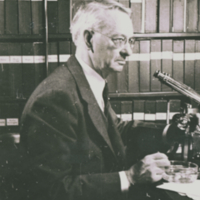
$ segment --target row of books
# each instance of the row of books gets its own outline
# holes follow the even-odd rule
[[[112,93],[130,93],[171,91],[171,88],[159,82],[158,79],[153,76],[156,71],[159,70],[168,74],[173,78],[178,81],[187,85],[197,91],[200,91],[200,81],[199,77],[200,71],[200,40],[172,40],[166,39],[162,40],[156,39],[146,40],[136,41],[133,54],[127,58],[127,63],[122,72],[117,74],[113,74],[108,77],[108,81],[109,91]]]
[[[132,10],[132,20],[134,28],[134,33],[155,33],[160,32],[158,33],[181,32],[200,32],[200,14],[199,16],[200,8],[200,4],[198,0],[115,0]],[[79,2],[82,0],[73,0],[73,16],[75,12],[79,7],[78,1]],[[85,2],[90,2],[93,0],[85,0]]]
[[[111,100],[111,105],[113,109],[119,117],[123,120],[128,120],[128,121],[132,120],[155,121],[159,121],[166,122],[167,118],[167,115],[169,115],[169,119],[172,119],[172,117],[175,113],[179,113],[180,111],[181,105],[181,101],[177,99],[176,99],[168,101],[164,100],[128,100],[130,101]],[[24,106],[25,103],[8,102],[6,103],[0,103],[0,132],[1,134],[6,133],[18,133],[19,131],[20,119]]]
[[[45,19],[44,4],[43,0],[0,0],[0,34],[43,34],[45,27]],[[69,33],[70,19],[70,0],[47,0],[47,8],[48,26],[48,30],[50,34],[59,33]]]
[[[48,58],[49,62],[48,69],[46,69],[45,56],[45,46],[42,42],[24,43],[0,43],[0,64],[1,68],[0,73],[0,97],[11,97],[14,99],[27,99],[40,82],[59,65],[66,62],[72,52],[73,48],[71,45],[73,43],[70,41],[55,42],[49,43],[48,48],[49,53]]]
[[[200,2],[197,0],[130,0],[130,6],[133,13],[132,18],[134,28],[135,32],[140,33],[153,33],[160,32],[158,33],[181,32],[200,32],[200,14],[199,16],[200,8]]]
[[[119,118],[120,118],[125,121],[127,120],[129,121],[133,120],[152,121],[158,121],[167,122],[167,118],[170,121],[174,115],[174,114],[182,112],[181,111],[181,100],[177,99],[172,99],[168,101],[166,100],[143,100],[139,99],[141,100],[130,100],[126,101],[118,100],[111,100],[110,102],[113,109]]]
[[[20,119],[24,106],[25,103],[8,102],[4,103],[1,102],[0,105],[0,134],[9,133],[19,133]]]

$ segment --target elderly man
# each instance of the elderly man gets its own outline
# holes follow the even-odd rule
[[[20,184],[15,186],[17,191],[14,199],[48,200],[52,199],[61,200],[90,200],[94,199],[101,200],[124,199],[129,192],[130,188],[142,188],[145,184],[157,182],[162,179],[163,169],[170,164],[166,155],[159,152],[145,156],[143,159],[131,166],[127,167],[125,146],[127,141],[126,136],[132,130],[133,122],[123,123],[117,118],[110,105],[107,98],[107,89],[106,78],[110,73],[122,71],[126,57],[130,55],[134,46],[133,29],[130,17],[130,11],[118,3],[112,0],[106,0],[101,2],[92,2],[81,6],[74,18],[72,22],[71,29],[73,40],[77,48],[75,56],[71,56],[65,64],[59,67],[38,86],[31,96],[26,105],[22,116],[21,141],[26,153],[20,174]],[[139,199],[136,193],[132,192],[131,199]]]

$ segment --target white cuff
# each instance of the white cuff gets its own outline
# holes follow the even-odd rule
[[[128,191],[131,184],[130,183],[127,177],[125,172],[124,171],[120,171],[122,172],[119,172],[121,187],[121,191],[124,192]]]

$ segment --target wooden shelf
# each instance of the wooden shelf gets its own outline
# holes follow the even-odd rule
[[[134,34],[134,37],[141,40],[142,39],[155,39],[153,38],[158,39],[200,39],[200,33],[138,33]]]

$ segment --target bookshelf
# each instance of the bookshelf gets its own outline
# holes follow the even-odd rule
[[[48,75],[49,69],[53,70],[57,66],[65,62],[70,55],[75,52],[69,28],[71,18],[77,8],[72,6],[80,0],[61,0],[23,1],[15,0],[13,5],[8,1],[2,0],[0,3],[0,46],[7,44],[7,50],[3,50],[4,54],[0,55],[0,64],[2,69],[9,69],[7,75],[1,71],[0,78],[5,75],[8,76],[18,77],[18,83],[20,90],[13,87],[15,79],[11,79],[9,84],[10,92],[2,96],[2,85],[6,83],[0,83],[0,111],[3,103],[18,104],[21,108],[25,104],[29,96],[24,94],[24,90],[28,89],[23,85],[25,81],[23,79],[26,75],[31,77],[28,68],[35,72],[35,80],[30,80],[35,83],[34,88],[43,79]],[[127,60],[127,64],[124,71],[119,75],[110,77],[110,82],[114,83],[111,87],[112,91],[109,94],[111,101],[124,101],[133,102],[135,99],[140,100],[167,100],[174,99],[183,100],[183,96],[162,85],[157,86],[150,75],[153,73],[152,63],[159,66],[161,70],[168,70],[174,73],[174,68],[175,62],[172,57],[164,60],[161,54],[164,51],[171,52],[171,57],[174,49],[174,41],[182,41],[184,48],[187,41],[194,40],[198,45],[192,50],[188,49],[188,52],[199,55],[200,51],[200,2],[196,0],[189,1],[183,0],[116,0],[130,8],[135,14],[132,18],[136,32],[134,36],[137,42],[134,54],[134,56]],[[197,77],[200,72],[200,59],[190,60],[186,63],[185,57],[179,65],[183,68],[183,80],[187,82],[187,74],[185,74],[185,66],[191,66],[195,69],[193,77],[195,81],[194,85],[196,90],[200,92],[200,85]],[[140,64],[141,60],[137,57],[142,55],[140,51],[142,42],[148,43],[148,54],[149,59],[145,60],[144,67],[149,67],[149,74],[145,73],[146,78],[140,75]],[[17,49],[18,46],[20,52],[25,52],[24,44],[30,45],[33,49],[31,54],[23,55],[23,53],[15,55],[10,53],[10,48]],[[149,87],[142,92],[140,86],[143,81],[142,79],[149,80]],[[9,117],[7,112],[5,116],[0,114],[0,121]],[[183,24],[177,24],[177,20],[182,16],[183,20]],[[2,123],[0,128],[10,128]],[[33,88],[29,91],[25,91],[28,95],[32,92]],[[152,61],[151,56],[159,55]],[[182,50],[182,55],[185,56],[185,49]],[[28,12],[20,12],[25,9],[26,7]],[[157,46],[153,49],[153,42]],[[175,12],[181,12],[176,16]],[[83,0],[89,2],[93,0]],[[12,17],[14,13],[18,14]],[[17,70],[13,69],[17,66]],[[23,59],[26,59],[25,64]],[[20,115],[15,117],[20,118]],[[17,62],[11,61],[11,59]]]

